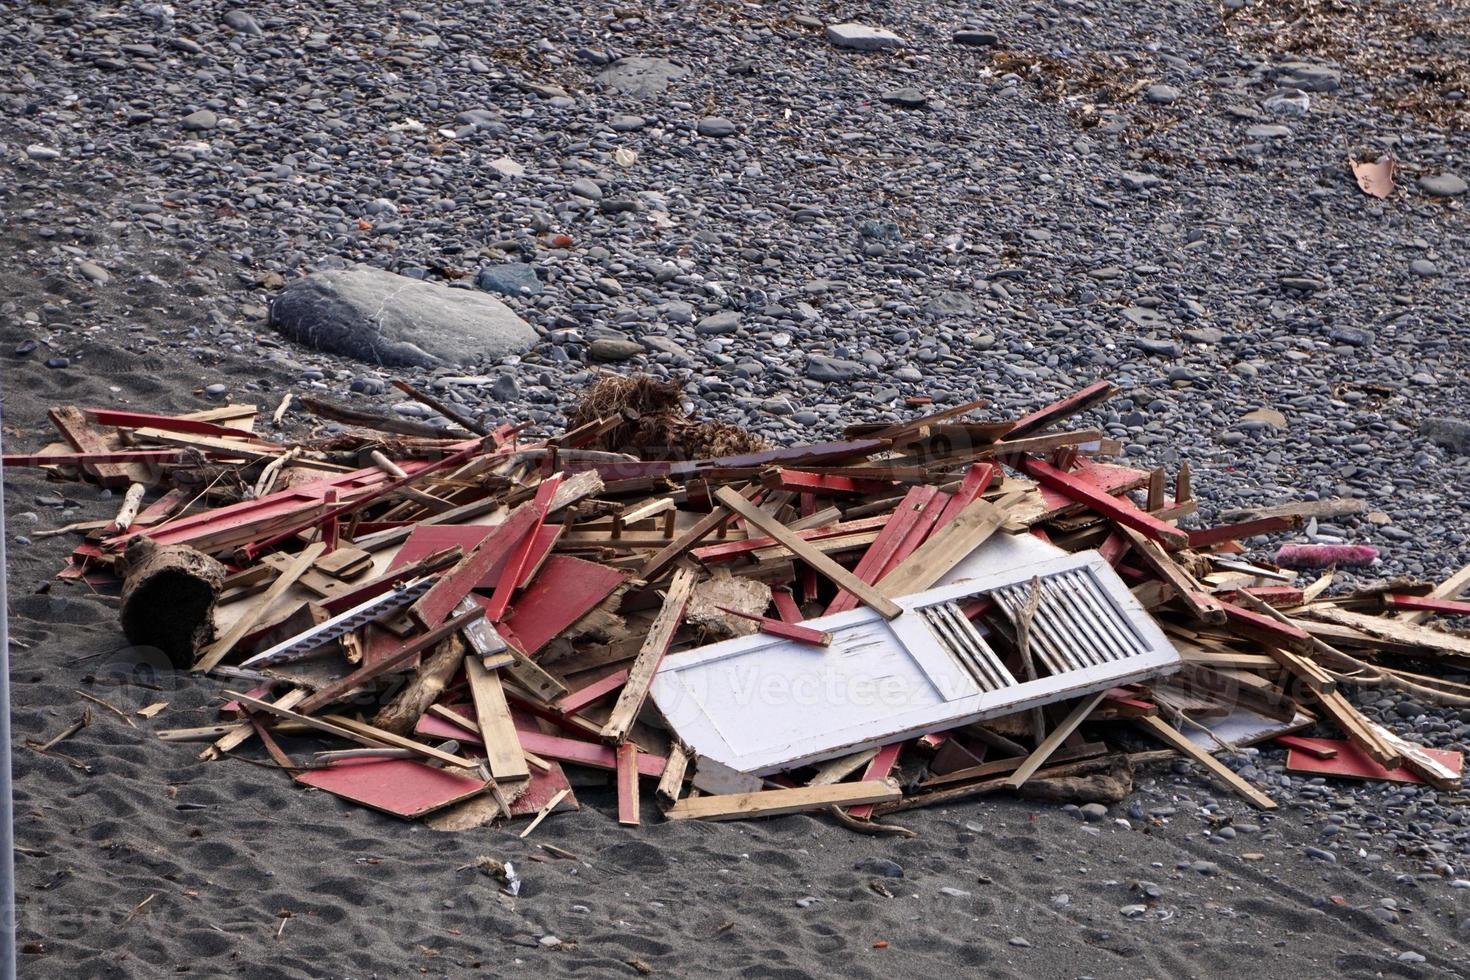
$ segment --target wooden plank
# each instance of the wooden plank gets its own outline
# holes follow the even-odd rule
[[[1403,758],[1396,748],[1382,738],[1340,691],[1327,694],[1317,693],[1316,702],[1321,708],[1338,726],[1353,744],[1380,765],[1393,770],[1403,765]]]
[[[1347,742],[1334,742],[1330,740],[1303,737],[1291,734],[1277,735],[1273,741],[1277,744],[1288,749],[1302,752],[1316,759],[1335,759],[1339,753],[1339,747],[1351,744]]]
[[[887,619],[894,619],[902,613],[902,609],[890,599],[814,548],[778,521],[761,511],[748,500],[729,487],[721,487],[716,493],[716,498],[725,506],[790,550],[793,554],[841,587],[852,593]]]
[[[818,767],[814,775],[807,782],[807,786],[823,786],[838,783],[859,769],[868,765],[877,755],[880,749],[876,747],[829,760]]]
[[[615,750],[608,746],[563,736],[547,734],[522,728],[520,732],[522,747],[538,756],[562,762],[615,772],[617,766]],[[639,774],[653,778],[659,778],[667,764],[667,758],[640,752],[636,762]]]
[[[780,620],[775,620],[760,615],[747,613],[731,607],[719,606],[723,613],[756,622],[760,631],[767,634],[819,646],[828,646],[831,642],[831,635],[823,631]]]
[[[1195,760],[1258,809],[1273,810],[1277,808],[1276,802],[1231,770],[1208,752],[1178,732],[1165,722],[1155,716],[1135,719],[1136,724],[1168,745]]]
[[[74,406],[61,406],[49,409],[48,416],[65,440],[81,453],[103,454],[115,452],[116,448],[107,437],[92,427],[80,410]],[[151,485],[155,481],[148,467],[136,463],[92,462],[83,464],[84,468],[98,479],[102,486],[112,488],[125,488],[135,482]]]
[[[940,788],[1011,774],[1025,763],[1034,752],[995,760],[924,779],[920,785],[922,789]],[[1074,748],[1062,747],[1052,753],[1050,761],[1054,764],[1069,763],[1098,757],[1107,754],[1108,748],[1105,742],[1088,742]],[[1033,771],[1031,778],[1036,777]]]
[[[1103,380],[1094,383],[1064,398],[1020,418],[1007,434],[1007,438],[1002,443],[1035,434],[1065,419],[1095,407],[1109,399],[1118,390],[1111,382]]]
[[[879,780],[870,782],[842,783],[825,786],[792,788],[733,794],[707,795],[682,799],[665,812],[670,820],[695,819],[718,820],[740,819],[780,815],[835,806],[844,807],[896,801],[903,795],[893,780]]]
[[[1176,527],[1138,508],[1125,499],[1116,498],[1093,485],[1038,459],[1023,457],[1015,461],[1018,468],[1039,483],[1080,503],[1108,519],[1136,530],[1170,548],[1182,548],[1189,544],[1188,535]]]
[[[461,768],[477,768],[479,762],[450,754],[383,730],[340,716],[329,716],[319,719],[282,706],[280,702],[274,703],[263,701],[242,693],[227,692],[227,696],[236,699],[249,710],[263,712],[301,724],[311,728],[371,747],[390,747],[407,749],[426,758]]]
[[[200,753],[198,757],[201,761],[215,760],[247,741],[254,733],[254,726],[247,720],[228,726],[212,744]],[[291,708],[303,701],[310,693],[306,688],[295,688],[278,697],[275,704],[283,708]]]
[[[530,774],[512,717],[497,673],[486,669],[478,658],[471,656],[464,659],[464,668],[470,688],[478,727],[487,755],[487,760],[492,776],[498,781],[503,782],[528,778]]]
[[[655,674],[667,651],[681,622],[697,576],[691,568],[680,568],[676,572],[665,595],[662,606],[629,670],[629,675],[616,704],[601,734],[605,741],[616,744],[625,741],[646,699]]]
[[[865,768],[861,781],[867,782],[888,779],[899,758],[906,743],[896,742],[879,748]],[[867,819],[871,817],[874,804],[866,803],[854,806],[848,810],[848,815],[857,819]]]
[[[1109,691],[1101,691],[1080,701],[1060,724],[1056,726],[1016,770],[1005,781],[1006,785],[1017,789],[1036,773],[1108,695]]]
[[[647,560],[637,573],[637,578],[647,582],[654,582],[677,560],[726,521],[730,515],[726,508],[716,507]]]
[[[851,573],[858,579],[871,586],[876,583],[888,566],[889,562],[905,544],[911,530],[917,526],[938,493],[937,488],[930,486],[917,486],[909,489],[904,499],[888,518],[878,536],[866,550]],[[851,592],[840,589],[822,615],[830,615],[855,608],[859,600]],[[937,514],[928,515],[933,519]]]
[[[1454,599],[1470,588],[1470,565],[1466,565],[1433,588],[1425,599]],[[1398,614],[1396,618],[1406,623],[1420,624],[1429,618],[1430,613],[1421,609]]]
[[[1299,515],[1286,517],[1270,517],[1202,529],[1187,531],[1190,549],[1201,549],[1225,542],[1273,533],[1300,527],[1304,521]]]
[[[1286,736],[1275,739],[1289,749],[1285,767],[1288,772],[1304,775],[1421,784],[1427,781],[1407,766],[1391,769],[1383,767],[1351,742]],[[1462,772],[1464,759],[1461,753],[1448,750],[1427,749],[1423,749],[1435,763],[1448,769],[1452,775]]]
[[[1227,615],[1220,602],[1208,593],[1205,586],[1169,556],[1160,545],[1132,527],[1119,523],[1116,530],[1128,539],[1134,552],[1169,584],[1182,604],[1194,619],[1204,623],[1219,624],[1226,622]]]
[[[676,741],[669,753],[665,767],[659,778],[655,794],[656,801],[665,809],[678,801],[682,794],[688,766],[691,760],[688,750]]]
[[[461,628],[483,617],[483,610],[478,607],[456,616],[432,630],[403,642],[398,649],[371,664],[365,664],[354,672],[317,690],[300,704],[301,711],[309,713],[335,701],[361,686],[383,675],[406,665],[425,650],[433,647]]]
[[[1426,617],[1431,614],[1448,615],[1470,615],[1470,601],[1456,600],[1426,596],[1422,597],[1396,594],[1387,594],[1382,597],[1385,608],[1395,610],[1404,610],[1422,612]]]
[[[529,505],[524,505],[522,509],[528,509],[531,515],[533,530],[525,532],[516,547],[512,550],[489,602],[486,606],[486,617],[495,623],[505,618],[511,598],[520,586],[521,577],[536,547],[537,533],[547,516],[552,499],[561,481],[560,476],[552,476],[538,485],[535,496]]]
[[[539,524],[534,507],[523,505],[510,514],[504,522],[473,551],[469,553],[454,567],[441,575],[430,590],[418,599],[408,611],[410,616],[426,629],[436,626],[480,583],[489,568],[529,537],[532,527]]]
[[[324,542],[316,542],[308,546],[292,560],[253,607],[234,622],[224,636],[212,643],[201,655],[192,668],[193,672],[205,672],[216,666],[234,647],[237,643],[255,628],[265,614],[313,564],[327,550]]]
[[[1003,499],[998,506],[978,497],[948,524],[937,529],[924,544],[878,582],[878,590],[889,596],[901,596],[923,591],[931,587],[998,530],[1007,520],[1006,506],[1010,498]]]
[[[637,763],[639,752],[637,745],[629,740],[618,745],[616,751],[617,766],[616,777],[618,804],[618,823],[624,826],[638,826],[640,822],[640,801]]]
[[[135,450],[130,451],[75,452],[67,453],[4,454],[0,459],[0,465],[18,468],[56,466],[80,466],[104,464],[137,464],[181,462],[187,455],[181,450]]]
[[[574,714],[618,690],[626,683],[629,671],[625,669],[616,671],[596,681],[574,691],[557,700],[555,706],[558,711],[567,714]]]

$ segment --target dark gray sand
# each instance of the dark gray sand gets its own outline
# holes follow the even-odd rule
[[[386,407],[386,372],[281,344],[262,317],[281,280],[337,260],[440,276],[524,257],[548,284],[542,298],[509,300],[542,334],[524,358],[460,369],[496,378],[446,395],[492,417],[548,420],[587,382],[589,340],[630,337],[645,347],[630,365],[664,375],[685,370],[696,409],[788,441],[832,433],[841,422],[902,416],[902,395],[932,393],[942,405],[987,394],[1007,416],[1105,374],[1124,395],[1094,419],[1150,466],[1189,455],[1205,510],[1288,494],[1362,494],[1386,520],[1352,519],[1321,530],[1383,547],[1387,572],[1437,577],[1467,561],[1466,457],[1419,434],[1430,417],[1467,417],[1466,220],[1453,175],[1470,173],[1458,118],[1395,106],[1426,94],[1454,107],[1455,77],[1431,84],[1403,66],[1465,55],[1456,33],[1409,32],[1379,78],[1362,52],[1299,50],[1342,68],[1338,89],[1309,92],[1307,117],[1295,116],[1283,82],[1318,85],[1260,39],[1299,4],[1246,4],[1257,28],[1225,30],[1215,3],[901,3],[879,7],[669,2],[645,7],[346,3],[12,3],[0,17],[0,388],[6,450],[34,451],[52,439],[44,410],[55,403],[184,412],[214,405],[210,384],[270,411],[287,390]],[[117,510],[96,488],[7,471],[22,977],[142,977],[670,976],[827,977],[1422,977],[1466,973],[1470,876],[1460,797],[1286,779],[1270,788],[1283,809],[1264,816],[1166,763],[1142,772],[1136,796],[1094,824],[1059,808],[996,799],[901,816],[916,840],[858,836],[815,817],[738,824],[664,824],[649,806],[641,829],[619,828],[606,786],[578,786],[583,811],[548,819],[527,842],[498,829],[443,835],[297,788],[282,773],[234,759],[205,765],[150,730],[210,722],[219,686],[159,671],[123,647],[112,604],[52,579],[72,541],[28,534]],[[1048,78],[949,39],[971,21],[1020,48],[1102,72],[1056,101]],[[592,83],[611,55],[675,58],[691,71],[662,97],[618,96]],[[1370,712],[1435,745],[1464,748],[1468,718],[1369,694]],[[846,19],[883,23],[912,41],[904,55],[836,52],[812,25]],[[1401,189],[1386,203],[1363,197],[1345,169],[1349,153],[1394,150]],[[515,863],[525,881],[515,899],[470,867],[480,854]],[[44,757],[24,745],[59,733],[88,709],[93,723]],[[904,86],[934,97],[925,111],[881,101]],[[490,165],[504,155],[526,166],[525,182],[503,184]],[[1266,404],[1287,414],[1285,431],[1241,419]],[[1266,750],[1254,764],[1277,784],[1283,753]],[[739,311],[735,332],[698,322]],[[159,700],[169,707],[149,721],[132,713]],[[578,855],[553,859],[538,840]]]

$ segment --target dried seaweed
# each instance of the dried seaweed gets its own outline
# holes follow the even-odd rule
[[[617,416],[622,420],[592,444],[596,448],[634,454],[643,459],[687,459],[710,458],[758,451],[768,448],[766,440],[733,424],[690,420],[684,407],[682,389],[679,385],[640,374],[631,376],[607,375],[597,381],[568,413],[569,430]]]

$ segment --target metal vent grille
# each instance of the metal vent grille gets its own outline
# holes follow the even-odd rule
[[[1041,596],[1031,628],[1031,649],[1055,675],[1118,661],[1148,653],[1151,648],[1087,568],[1076,568],[1040,577]],[[1001,586],[989,593],[1015,622],[1019,619],[1031,594],[1031,581]]]

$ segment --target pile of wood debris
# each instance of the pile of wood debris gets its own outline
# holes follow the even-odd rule
[[[1360,715],[1343,691],[1359,684],[1411,691],[1417,699],[1470,706],[1470,689],[1440,676],[1470,659],[1470,640],[1424,620],[1470,613],[1468,568],[1439,586],[1404,584],[1325,599],[1333,570],[1306,584],[1273,563],[1242,560],[1242,541],[1362,507],[1358,501],[1315,501],[1229,515],[1226,525],[1195,529],[1187,463],[1173,477],[1101,461],[1121,448],[1099,430],[1062,425],[1114,393],[1103,381],[1014,421],[970,422],[978,401],[893,425],[852,425],[841,441],[775,448],[684,419],[673,390],[647,379],[617,380],[568,413],[578,424],[558,437],[530,439],[522,426],[488,429],[426,393],[398,386],[454,423],[451,429],[304,399],[306,412],[350,424],[331,436],[288,444],[254,434],[252,405],[174,416],[67,407],[51,413],[65,442],[4,461],[126,491],[116,520],[67,529],[86,536],[61,576],[118,596],[129,640],[163,650],[175,665],[224,681],[222,720],[157,732],[164,740],[207,742],[204,760],[258,746],[299,782],[383,811],[450,830],[577,807],[573,786],[614,779],[620,823],[638,824],[648,786],[667,819],[726,819],[825,809],[851,827],[881,832],[884,813],[1006,790],[1051,800],[1112,802],[1130,793],[1135,766],[1183,754],[1258,808],[1274,801],[1214,756],[1273,738],[1291,748],[1288,770],[1458,785],[1461,757],[1411,744]],[[686,452],[685,439],[749,450],[712,457]],[[1310,565],[1315,545],[1292,547],[1292,560]],[[1301,738],[1317,726],[1341,739]]]

